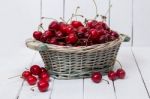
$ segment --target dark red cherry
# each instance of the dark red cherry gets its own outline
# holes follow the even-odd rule
[[[84,25],[79,21],[72,21],[71,24],[74,28],[78,28],[79,27]]]
[[[57,45],[58,43],[57,39],[55,38],[57,37],[53,37],[47,40],[48,45],[49,44],[53,44]]]
[[[54,35],[52,31],[46,30],[43,34],[46,38],[50,38]]]
[[[75,44],[78,40],[78,36],[77,38],[76,34],[69,34],[66,39],[66,43],[71,44]]]
[[[59,30],[59,23],[56,21],[52,21],[49,26],[49,30]]]
[[[121,79],[124,79],[126,74],[124,70],[120,68],[120,70],[119,68],[116,72],[117,77]]]
[[[109,71],[108,74],[108,78],[113,81],[117,79],[117,76],[115,72],[113,71]]]
[[[65,35],[60,31],[58,31],[55,33],[56,37],[61,38]]]
[[[97,23],[97,21],[95,20],[91,20],[87,22],[86,25],[88,28],[95,28],[95,27]]]
[[[97,30],[96,29],[92,29],[89,31],[90,35],[90,39],[93,41],[100,39],[99,38],[99,34]]]
[[[102,79],[102,76],[100,72],[96,72],[92,73],[92,78],[91,76],[92,81],[96,83],[100,83]]]
[[[33,37],[37,40],[41,40],[40,39],[42,35],[42,32],[40,31],[36,31],[33,33]]]
[[[34,75],[39,75],[41,73],[41,69],[39,65],[33,65],[32,67],[31,65],[30,72]]]
[[[47,40],[47,36],[43,34],[40,39],[41,42],[45,43]]]

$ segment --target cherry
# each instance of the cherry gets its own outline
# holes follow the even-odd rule
[[[30,71],[33,75],[39,75],[41,73],[41,69],[40,66],[36,65],[32,65],[34,66],[31,66]]]
[[[41,73],[47,73],[48,71],[43,67],[41,67]]]
[[[67,25],[66,32],[68,34],[70,34],[75,32],[73,27],[70,25],[68,27]]]
[[[49,74],[45,72],[46,73],[41,73],[39,76],[40,79],[42,80],[49,81]]]
[[[56,37],[61,38],[64,36],[62,32],[60,31],[58,31],[55,33]]]
[[[108,33],[107,30],[101,29],[102,30],[98,30],[99,36],[100,36],[104,35]]]
[[[44,92],[48,90],[49,84],[48,82],[44,80],[40,80],[38,83],[38,88],[40,92]]]
[[[89,28],[94,28],[96,26],[97,22],[96,20],[93,20],[86,22],[86,26]]]
[[[41,42],[45,43],[47,40],[47,36],[43,34],[40,39]]]
[[[66,43],[70,44],[74,44],[75,43],[78,41],[78,36],[77,38],[76,34],[75,34],[71,33],[73,34],[69,34],[66,39]]]
[[[52,21],[49,26],[49,30],[52,30],[50,29],[55,30],[59,30],[59,23],[56,21]]]
[[[84,33],[88,32],[87,31],[87,28],[80,26],[77,30],[77,32]]]
[[[116,80],[117,77],[115,72],[113,71],[109,71],[108,74],[108,78],[113,81]]]
[[[65,43],[63,42],[58,42],[58,45],[63,46],[65,46]]]
[[[91,77],[92,81],[96,83],[100,83],[102,79],[102,76],[100,72],[93,72]]]
[[[124,79],[126,74],[124,70],[121,68],[117,70],[116,73],[117,77],[121,79]]]
[[[115,37],[116,38],[120,37],[119,36],[117,32],[113,31],[111,31],[110,35]]]
[[[107,41],[106,35],[101,35],[103,36],[100,36],[99,40],[99,44],[106,43]]]
[[[50,38],[54,35],[53,32],[52,32],[48,30],[46,30],[43,35],[47,38]]]
[[[22,78],[25,79],[29,78],[28,77],[32,75],[30,71],[24,71],[22,74]]]
[[[79,27],[84,25],[79,21],[72,21],[71,24],[74,28],[78,28]]]
[[[89,38],[90,34],[91,33],[88,32],[84,33],[84,38]]]
[[[42,35],[42,32],[40,31],[36,31],[33,33],[33,37],[37,40],[41,40],[40,39]]]
[[[60,30],[62,33],[66,33],[67,29],[67,25],[63,23],[60,23]]]
[[[89,31],[90,35],[90,39],[94,41],[99,39],[99,34],[97,30],[96,29],[92,29]]]
[[[35,85],[37,81],[37,78],[34,76],[28,76],[27,79],[28,84],[31,85]]]
[[[55,38],[57,37],[52,37],[52,38],[47,40],[48,45],[49,44],[53,44],[57,45],[58,43],[57,39]]]

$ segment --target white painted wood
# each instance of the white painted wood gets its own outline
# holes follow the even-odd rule
[[[110,99],[115,99],[115,96],[113,87],[112,82],[108,80],[107,76],[104,76],[103,79],[105,79],[109,81],[110,83],[111,84],[106,84],[108,83],[104,81],[100,82],[102,83],[96,84],[91,81],[91,79],[86,79],[85,81],[84,96],[85,98],[83,99],[107,99],[112,98]]]
[[[149,20],[150,14],[150,10],[149,12],[150,7],[149,4],[150,6],[150,1],[148,0],[141,0],[143,1],[139,0],[134,0],[134,45],[137,46],[150,46],[150,38],[149,40],[150,33],[149,35],[150,31],[149,27],[150,25],[150,18]]]
[[[76,7],[78,6],[81,8],[78,10],[78,14],[81,14],[88,19],[94,19],[94,18],[96,14],[95,6],[94,5],[93,0],[66,0],[65,19],[68,20],[71,16],[74,12],[75,14]],[[106,11],[107,12],[109,4],[108,6],[108,1],[110,0],[95,0],[98,8],[98,13],[101,15],[105,15]],[[83,21],[83,19],[79,17],[78,19]]]
[[[121,33],[123,33],[129,35],[131,38],[132,26],[132,0],[111,0],[112,7],[111,10],[111,17],[110,24],[111,28]],[[131,42],[129,43],[125,43],[122,45],[128,46],[132,43]]]
[[[150,52],[150,47],[134,47],[133,50],[135,56],[139,67],[141,71],[143,77],[147,88],[150,94],[150,76],[149,78],[150,72],[149,73],[150,67],[150,57],[148,53]]]
[[[80,79],[78,80],[55,80],[54,83],[53,90],[52,94],[51,99],[83,99],[83,91],[82,87],[83,89],[83,85],[82,81],[84,80]]]
[[[130,47],[128,48],[121,48],[117,58],[121,63],[126,72],[126,78],[123,80],[116,80],[115,83],[116,90],[117,96],[118,99],[149,99],[145,88],[140,75],[137,67],[133,56],[131,52],[131,48]],[[120,67],[119,66],[116,62],[116,69]]]

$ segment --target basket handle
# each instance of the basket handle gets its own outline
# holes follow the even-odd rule
[[[123,42],[129,42],[130,41],[130,37],[129,36],[124,34],[120,34],[121,37]]]
[[[48,50],[48,49],[47,45],[34,39],[30,38],[31,39],[27,39],[26,42],[26,46],[31,49],[39,51],[44,51]]]

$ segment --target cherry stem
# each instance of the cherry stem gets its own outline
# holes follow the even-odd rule
[[[43,24],[42,23],[39,25],[39,29],[40,28],[44,31],[46,30],[43,28]]]
[[[66,22],[69,23],[69,21],[72,21],[73,17],[79,16],[83,18],[85,16],[81,15],[78,15],[72,14],[71,18]]]
[[[121,61],[116,60],[119,64],[121,68],[123,67],[120,62]]]
[[[95,1],[96,0],[93,0],[94,5],[96,10],[96,15],[94,19],[97,19],[98,15],[99,17],[97,5]]]
[[[21,75],[17,75],[15,76],[7,78],[10,79],[15,78],[20,76],[21,78]]]
[[[64,23],[68,23],[61,17],[60,18]]]
[[[80,8],[78,5],[75,11],[75,15],[78,15],[77,14],[77,12]],[[76,16],[76,20],[77,20],[77,16]]]
[[[109,83],[109,81],[104,79],[101,79],[107,82],[108,85]]]

